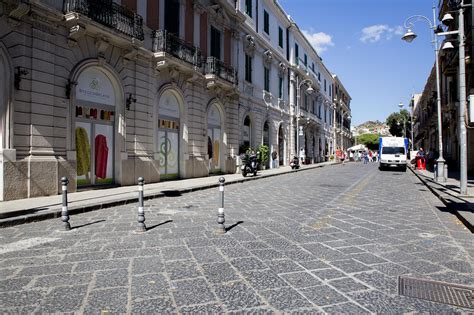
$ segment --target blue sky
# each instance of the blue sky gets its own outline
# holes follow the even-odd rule
[[[379,120],[384,121],[389,114],[399,110],[398,105],[401,101],[406,105],[412,92],[421,93],[434,63],[434,49],[431,43],[431,32],[427,23],[422,21],[416,22],[413,30],[418,36],[410,45],[400,39],[405,30],[403,24],[406,18],[416,14],[424,15],[432,20],[432,12],[433,0],[279,0],[280,4],[302,30],[306,31],[310,41],[322,57],[323,61],[330,71],[338,75],[351,96],[352,123],[353,127],[368,120]]]

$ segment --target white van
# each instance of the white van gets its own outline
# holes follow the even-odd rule
[[[381,137],[379,140],[379,169],[382,170],[389,167],[393,167],[400,168],[404,171],[406,171],[407,165],[407,157],[408,139],[401,137]]]

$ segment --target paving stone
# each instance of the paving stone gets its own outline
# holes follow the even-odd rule
[[[239,277],[229,263],[216,263],[214,264],[205,264],[201,266],[204,272],[204,274],[208,281],[214,283],[219,282],[219,283],[237,280],[241,279]]]
[[[170,294],[168,290],[169,286],[164,275],[160,274],[148,274],[146,275],[137,275],[132,277],[131,290],[133,298],[138,297],[154,298],[160,296],[166,296]]]
[[[348,246],[350,247],[346,247],[338,248],[336,249],[345,254],[349,254],[364,253],[365,251],[357,247],[353,246]],[[329,243],[328,246],[331,246]]]
[[[444,269],[443,268],[443,267],[431,263],[427,261],[421,260],[416,260],[418,261],[413,261],[401,263],[400,264],[408,268],[409,269],[413,270],[418,273],[422,274],[426,274],[438,272]]]
[[[242,272],[242,271],[246,271],[260,269],[266,269],[267,267],[263,262],[258,259],[254,257],[247,257],[243,258],[240,258],[231,260],[231,264],[238,270]]]
[[[164,266],[162,262],[161,257],[157,256],[151,256],[149,257],[141,257],[133,258],[132,265],[132,273],[135,274],[158,273],[164,271]]]
[[[164,261],[183,260],[189,259],[192,257],[191,254],[187,248],[183,246],[177,246],[175,247],[166,247],[161,249],[162,255]]]
[[[56,288],[52,290],[42,302],[40,307],[38,313],[46,314],[57,313],[70,313],[75,312],[77,313],[80,309],[85,296],[87,292],[87,286],[79,286],[74,288],[66,287]]]
[[[236,258],[252,256],[252,253],[246,249],[241,246],[234,246],[236,247],[221,248],[220,250],[222,254],[230,258]]]
[[[347,298],[328,286],[324,285],[318,286],[308,288],[300,289],[299,291],[313,303],[319,306],[322,306],[345,302],[347,301]]]
[[[270,270],[259,270],[253,271],[243,272],[243,277],[257,290],[262,290],[287,286],[289,285],[281,279],[277,274]]]
[[[273,260],[266,262],[266,265],[271,269],[278,274],[279,273],[286,273],[298,271],[302,271],[305,269],[291,260],[287,259],[283,259],[281,260]]]
[[[254,307],[257,307],[263,304],[257,294],[249,287],[245,283],[241,282],[232,282],[214,287],[214,290],[217,296],[224,304],[228,310],[236,310]]]
[[[200,305],[195,306],[183,307],[180,310],[180,314],[188,315],[201,314],[223,314],[224,310],[222,306],[214,303],[210,304]]]
[[[129,259],[114,259],[112,260],[102,260],[83,262],[79,262],[74,269],[74,272],[90,272],[98,270],[121,269],[127,269],[130,263]]]
[[[73,285],[78,285],[85,284],[89,283],[92,279],[92,273],[77,273],[73,274],[52,275],[42,276],[36,279],[34,283],[34,287],[51,287]],[[0,288],[2,287],[0,284]]]
[[[205,280],[200,278],[189,280],[184,280],[174,281],[171,283],[172,293],[174,297],[175,301],[178,306],[182,306],[196,304],[200,304],[215,301],[215,297]]]
[[[367,286],[350,278],[342,278],[338,279],[332,280],[328,282],[331,286],[342,292],[347,292],[365,290],[369,289]]]
[[[351,258],[368,265],[378,264],[387,262],[388,261],[384,259],[375,255],[369,253],[365,253],[363,254],[354,254],[350,255]]]
[[[281,252],[274,249],[265,249],[261,250],[252,250],[251,253],[262,260],[267,260],[280,259],[285,258],[285,255]]]
[[[366,271],[372,270],[372,268],[368,266],[358,262],[353,259],[349,259],[347,260],[333,261],[331,264],[336,267],[347,273],[352,273]]]
[[[332,267],[328,264],[320,260],[314,260],[310,261],[305,261],[299,262],[299,265],[303,266],[303,267],[308,270],[323,269]]]
[[[395,298],[379,291],[361,291],[357,292],[349,293],[349,296],[360,304],[365,308],[369,310],[374,313],[381,314],[403,314],[408,313],[414,309],[410,307],[400,299]]]
[[[96,279],[95,288],[104,288],[113,287],[128,286],[129,282],[128,276],[129,276],[127,269],[119,269],[115,270],[97,271],[96,274]]]
[[[90,252],[86,253],[74,254],[66,255],[64,258],[62,262],[66,263],[70,262],[87,261],[96,260],[109,259],[111,256],[111,252]]]
[[[202,273],[198,270],[198,266],[194,261],[190,260],[184,261],[177,261],[166,263],[165,266],[166,272],[171,280],[177,280],[181,279],[194,278],[202,276]]]
[[[305,272],[295,272],[297,273],[293,273],[281,274],[280,277],[282,278],[292,286],[292,287],[297,288],[301,288],[319,285],[322,284],[320,280],[316,279],[314,276],[309,273]]]
[[[366,272],[355,274],[354,277],[360,280],[369,286],[379,289],[379,290],[391,293],[397,293],[398,283],[396,278],[388,276],[384,274],[377,271],[372,272]]]
[[[287,311],[307,307],[311,307],[312,305],[307,299],[295,290],[287,287],[288,288],[282,288],[263,291],[261,293],[269,303],[271,306],[280,311]]]
[[[216,248],[208,247],[201,247],[197,248],[192,248],[192,253],[194,257],[198,262],[202,263],[223,262],[225,261],[224,257],[222,256]]]
[[[14,291],[1,293],[0,294],[1,307],[4,308],[22,307],[26,305],[37,305],[43,298],[46,294],[46,292],[42,290],[23,290],[19,292]]]
[[[347,303],[337,304],[337,305],[325,307],[323,308],[326,313],[329,314],[339,315],[340,314],[371,314],[371,312],[353,303],[349,302]]]
[[[132,306],[131,313],[134,314],[177,314],[177,310],[176,310],[170,297],[160,297],[149,299],[137,297],[132,302]]]
[[[4,280],[0,280],[0,292],[16,291],[20,291],[24,289],[32,280],[34,278],[28,277],[24,277],[22,278],[15,278]]]
[[[89,295],[86,303],[85,312],[86,314],[121,313],[125,313],[128,299],[128,288],[112,288],[114,289],[109,289],[93,290]]]
[[[311,271],[311,273],[315,275],[319,278],[323,280],[328,280],[338,278],[346,277],[347,275],[344,273],[333,268],[329,268],[331,269],[323,269]]]

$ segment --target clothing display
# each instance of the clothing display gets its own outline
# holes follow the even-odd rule
[[[96,177],[104,179],[107,175],[107,169],[108,153],[107,140],[105,136],[100,134],[95,137],[95,173]]]
[[[86,129],[77,126],[76,131],[76,148],[77,170],[77,176],[88,175],[90,168],[90,149],[89,138]]]

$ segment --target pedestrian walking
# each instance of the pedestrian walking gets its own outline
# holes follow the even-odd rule
[[[342,163],[343,167],[344,165],[346,156],[344,152],[342,152],[341,155],[340,159]]]

